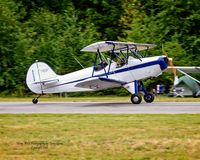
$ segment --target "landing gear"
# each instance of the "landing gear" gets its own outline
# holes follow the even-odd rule
[[[38,102],[38,98],[33,98],[32,101],[33,104],[37,104]]]
[[[134,104],[140,104],[142,100],[142,98],[140,94],[138,93],[143,92],[144,94],[144,99],[146,103],[152,103],[154,100],[154,96],[153,94],[146,91],[146,89],[145,89],[143,84],[142,81],[135,81],[134,85],[135,89],[135,95],[134,93],[131,97],[131,102]]]
[[[38,100],[41,95],[40,95],[37,97],[32,99],[32,103],[35,104],[39,103],[38,102]]]
[[[142,97],[138,94],[133,94],[131,97],[131,102],[134,104],[140,104],[142,100]]]
[[[152,93],[148,93],[144,95],[144,98],[145,102],[150,103],[152,103],[154,100],[154,95]]]

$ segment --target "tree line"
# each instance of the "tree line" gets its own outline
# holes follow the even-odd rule
[[[159,46],[154,49],[149,51],[148,55],[162,55],[162,44],[166,51],[173,60],[175,65],[194,65],[199,66],[200,62],[200,57],[198,56],[200,49],[200,3],[195,0],[182,0],[178,1],[174,0],[104,0],[50,0],[0,0],[0,93],[2,95],[11,95],[22,96],[30,93],[25,84],[25,78],[28,67],[36,60],[46,61],[58,74],[65,74],[82,68],[74,58],[76,58],[86,67],[91,65],[93,61],[94,55],[90,54],[81,53],[80,49],[89,44],[98,41],[108,40],[119,41],[128,41],[150,43],[154,43]],[[153,83],[171,83],[174,76],[166,75],[152,81],[146,81],[147,85]],[[117,93],[118,94],[128,94],[123,90],[117,90],[111,91],[107,91],[99,92],[98,94],[106,93],[111,94]]]

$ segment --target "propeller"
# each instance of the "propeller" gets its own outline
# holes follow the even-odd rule
[[[174,86],[177,85],[179,80],[178,81],[177,71],[173,64],[172,60],[174,59],[170,58],[169,59],[167,52],[166,53],[162,44],[162,51],[165,55],[167,59],[169,68],[171,69],[174,75],[174,85],[173,83]]]
[[[175,67],[172,62],[172,58],[169,58],[167,52],[166,53],[162,44],[162,51],[165,55],[167,59],[168,63],[168,65],[169,67],[167,68],[171,69],[174,75],[174,84],[172,85],[176,86],[178,84],[179,80],[177,75],[177,71],[185,75],[195,81],[200,84],[200,81],[191,76],[182,70],[178,68]]]

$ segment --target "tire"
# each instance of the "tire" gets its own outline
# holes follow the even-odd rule
[[[142,100],[142,97],[141,96],[137,94],[133,94],[131,97],[131,102],[134,104],[140,104]]]
[[[38,103],[38,99],[37,98],[33,98],[32,102],[33,104],[37,104]]]
[[[193,98],[197,98],[197,96],[198,98],[197,93],[193,93]]]
[[[144,99],[146,103],[152,103],[154,100],[154,95],[151,93],[147,93],[149,94],[144,95]]]

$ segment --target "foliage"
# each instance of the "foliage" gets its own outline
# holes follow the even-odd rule
[[[141,1],[132,1],[132,8],[134,11],[133,20],[131,24],[131,29],[127,30],[127,38],[121,40],[126,40],[138,42],[149,43],[154,43],[159,46],[151,51],[150,50],[150,55],[158,55],[162,54],[162,45],[168,56],[173,58],[173,64],[181,66],[199,66],[200,58],[199,54],[200,50],[200,45],[199,41],[200,31],[198,28],[200,27],[200,14],[199,10],[200,4],[196,1],[191,0],[187,1],[182,0],[178,1],[174,0],[158,1],[152,0],[148,1],[145,0]],[[166,76],[164,77],[159,77],[151,82],[155,84],[159,82],[167,85],[171,85],[173,77]]]
[[[23,7],[21,3],[7,1],[5,2],[1,2],[2,11],[1,18],[2,25],[1,26],[1,61],[0,68],[1,72],[0,79],[0,87],[3,94],[12,94],[23,95],[27,88],[24,82],[27,69],[30,64],[35,60],[47,61],[50,65],[56,66],[55,70],[60,74],[67,73],[81,68],[74,58],[75,57],[81,61],[87,66],[89,61],[92,61],[91,55],[80,54],[80,49],[91,42],[95,41],[95,34],[96,36],[95,28],[92,24],[85,22],[79,21],[72,6],[71,6],[62,14],[58,14],[51,12],[44,8],[41,8],[36,11],[31,11],[31,17],[25,21],[24,19],[26,14],[25,9],[20,9]]]
[[[49,63],[55,70],[59,74],[68,73],[82,68],[74,59],[78,59],[84,66],[88,66],[92,61],[93,55],[80,53],[81,48],[93,42],[100,40],[113,40],[130,41],[150,43],[155,43],[159,46],[157,48],[148,52],[149,55],[158,55],[162,54],[162,45],[169,56],[172,57],[175,65],[194,65],[199,66],[200,56],[198,56],[200,51],[200,3],[195,0],[182,0],[178,1],[174,0],[124,0],[122,1],[118,0],[114,1],[104,0],[92,0],[88,1],[84,0],[79,1],[75,0],[51,0],[53,1],[45,0],[41,1],[35,0],[0,0],[0,80],[0,86],[1,94],[8,95],[23,95],[29,92],[25,84],[25,77],[28,66],[37,59]],[[163,83],[172,84],[172,76],[164,76],[152,81],[147,80],[146,85],[150,84]],[[111,91],[109,90],[96,93],[99,94],[112,94],[125,95],[128,93],[123,90],[117,90]]]
[[[87,55],[81,54],[79,50],[84,46],[90,43],[95,40],[95,29],[92,25],[85,23],[86,26],[82,27],[82,22],[79,22],[74,12],[66,10],[66,12],[62,15],[57,15],[45,10],[41,10],[40,12],[35,13],[32,17],[27,23],[32,29],[33,27],[34,37],[31,38],[35,40],[33,44],[37,53],[32,55],[33,59],[38,59],[46,61],[52,64],[57,67],[56,71],[61,74],[71,72],[75,67],[77,71],[80,67],[78,63],[75,63],[74,56],[78,59],[84,63],[86,60],[90,60],[91,55]]]

